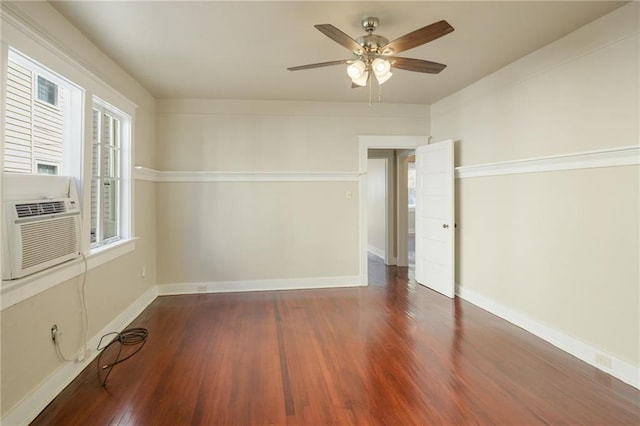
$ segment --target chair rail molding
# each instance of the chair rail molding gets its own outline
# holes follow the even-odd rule
[[[160,171],[140,166],[135,166],[135,179],[156,182],[336,182],[359,181],[361,173],[355,172],[246,172],[224,171]]]
[[[605,149],[550,156],[475,165],[456,167],[456,178],[460,179],[478,177],[528,173],[545,172],[567,170],[635,165],[640,165],[640,145],[631,145]]]

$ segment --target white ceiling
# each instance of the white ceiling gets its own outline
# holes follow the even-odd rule
[[[403,52],[401,56],[431,60],[449,65],[442,73],[435,75],[396,70],[393,77],[381,87],[383,102],[430,104],[451,94],[508,64],[624,4],[611,1],[578,1],[420,2],[331,2],[157,1],[58,1],[51,3],[91,40],[132,75],[157,98],[197,98],[366,102],[369,98],[369,89],[351,89],[344,65],[292,72],[287,67],[325,61],[351,58],[351,53],[315,29],[314,24],[331,23],[354,38],[364,34],[359,21],[365,16],[376,16],[381,20],[377,32],[390,40],[444,18],[455,28],[454,32],[428,44]],[[377,100],[378,88],[374,82],[373,97]]]

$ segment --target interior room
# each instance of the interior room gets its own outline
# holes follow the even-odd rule
[[[639,424],[640,418],[640,3],[621,1],[228,2],[6,1],[0,2],[2,119],[0,137],[2,218],[0,420],[3,425],[50,424]]]

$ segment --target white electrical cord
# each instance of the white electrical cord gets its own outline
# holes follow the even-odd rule
[[[53,337],[54,346],[57,354],[58,358],[64,361],[69,362],[74,361],[71,359],[69,359],[64,356],[61,350],[59,343],[59,338],[58,333],[59,332],[55,331],[55,337]]]
[[[80,353],[76,359],[70,359],[64,356],[60,347],[59,336],[57,329],[52,329],[52,336],[57,356],[62,360],[67,362],[78,361],[83,361],[87,354],[88,326],[88,311],[86,303],[86,297],[85,290],[88,268],[88,264],[85,254],[81,253],[83,259],[84,269],[82,279],[78,288],[80,304],[81,304],[81,334],[83,343],[81,355]]]

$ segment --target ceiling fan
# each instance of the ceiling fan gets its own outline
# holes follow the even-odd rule
[[[375,17],[366,17],[360,22],[367,34],[354,39],[331,24],[319,24],[314,27],[339,44],[353,52],[354,58],[291,67],[287,70],[295,71],[344,64],[348,64],[347,73],[352,81],[352,88],[366,86],[373,72],[379,84],[386,82],[392,76],[391,68],[403,69],[409,71],[436,74],[442,71],[447,65],[425,60],[393,56],[396,54],[430,42],[455,30],[445,19],[431,24],[404,35],[390,42],[384,37],[374,33],[379,23],[379,19]]]

